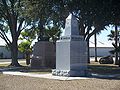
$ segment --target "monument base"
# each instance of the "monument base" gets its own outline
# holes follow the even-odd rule
[[[59,70],[53,69],[52,71],[52,75],[59,76],[64,76],[68,77],[72,76],[76,77],[77,76],[83,76],[81,77],[86,76],[88,76],[88,71],[86,70]]]
[[[31,68],[55,68],[55,61],[56,63],[55,58],[55,46],[52,42],[44,41],[39,41],[38,43],[37,41],[33,47],[33,56],[31,62]]]

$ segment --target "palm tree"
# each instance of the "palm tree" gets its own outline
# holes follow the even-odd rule
[[[114,49],[109,52],[112,54],[119,53],[119,56],[120,54],[120,43],[119,46],[115,47],[117,46],[113,43],[112,44],[114,47]],[[117,61],[117,63],[119,66],[120,68],[120,56],[119,57],[119,61]]]
[[[119,64],[118,63],[118,52],[117,48],[119,47],[118,44],[118,36],[120,31],[117,30],[117,25],[115,25],[115,31],[111,30],[111,33],[107,36],[109,37],[108,40],[114,41],[116,42],[111,44],[113,45],[115,49],[114,48],[115,60],[115,65]]]
[[[60,26],[55,26],[55,25],[52,27],[48,26],[45,30],[46,35],[49,37],[50,37],[50,41],[54,43],[55,44],[57,39],[60,37],[61,31]]]

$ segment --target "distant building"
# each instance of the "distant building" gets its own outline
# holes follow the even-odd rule
[[[114,47],[97,47],[97,56],[100,57],[111,55],[109,52],[110,51],[114,49]],[[95,48],[94,47],[90,47],[90,56],[93,57],[95,56]]]
[[[7,59],[11,58],[11,51],[9,50],[4,46],[0,46],[0,58],[6,58]],[[18,52],[18,56],[19,60],[20,58],[24,58],[24,54],[20,52]]]
[[[97,56],[100,57],[106,56],[110,55],[109,51],[113,50],[115,48],[111,47],[97,47]],[[11,52],[4,46],[0,46],[0,58],[11,58]],[[93,57],[95,56],[95,48],[94,47],[90,47],[90,56]],[[18,58],[24,58],[24,54],[19,52],[18,54]]]

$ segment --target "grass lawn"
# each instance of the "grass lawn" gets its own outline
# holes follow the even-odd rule
[[[120,90],[120,77],[118,77],[114,79],[108,79],[93,78],[82,80],[83,79],[79,80],[63,81],[57,80],[38,78],[29,77],[21,76],[8,75],[0,74],[0,90]],[[120,67],[116,66],[118,65],[108,64],[100,64],[95,62],[91,62],[88,66],[89,71],[93,73],[104,74],[120,74]],[[23,72],[35,73],[39,74],[50,73],[51,71],[51,69],[32,69],[27,66],[23,66],[25,67],[15,69],[15,70]],[[0,69],[3,68],[11,68],[7,66],[10,64],[0,64]],[[22,63],[22,65],[25,65],[25,63]]]
[[[120,67],[117,66],[119,65],[109,64],[100,64],[97,62],[90,62],[92,63],[88,64],[88,71],[92,73],[99,74],[107,75],[110,74],[120,74]],[[10,70],[15,71],[19,71],[24,72],[28,73],[26,72],[31,73],[39,73],[39,74],[43,73],[41,74],[46,73],[50,73],[51,71],[51,69],[33,69],[26,65],[25,62],[21,62],[23,63],[19,63],[25,67],[18,68],[12,69]],[[9,64],[0,64],[0,69],[7,69],[12,67],[8,67]]]
[[[31,73],[44,74],[52,72],[51,71],[51,69],[33,69],[29,67],[31,66],[27,66],[24,62],[23,62],[19,64],[23,66],[24,67],[19,67],[13,68],[15,67],[9,67],[9,64],[0,64],[0,69],[9,69],[11,71],[18,71],[27,73]]]
[[[119,65],[109,64],[100,64],[97,62],[90,62],[92,63],[88,65],[89,71],[93,73],[100,74],[107,74],[105,75],[110,74],[120,74],[120,67],[117,66]]]
[[[0,64],[0,69],[7,68],[8,68],[8,64]]]

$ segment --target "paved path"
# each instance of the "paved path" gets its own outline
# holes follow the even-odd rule
[[[120,79],[120,74],[110,75],[103,75],[95,74],[91,74],[91,76],[87,77],[70,77],[58,76],[54,76],[50,73],[48,74],[41,74],[31,73],[27,73],[15,71],[4,71],[1,73],[9,75],[25,76],[32,77],[42,78],[51,79],[64,80],[73,80],[84,79],[97,78],[104,78],[113,79],[117,78],[115,79]]]
[[[58,76],[54,76],[51,74],[40,74],[30,73],[16,72],[9,71],[5,71],[5,72],[2,73],[5,74],[12,75],[25,76],[33,77],[44,78],[51,79],[64,80],[70,80],[83,79],[91,79],[87,77],[70,77]]]

